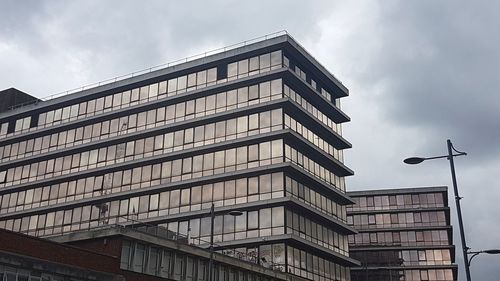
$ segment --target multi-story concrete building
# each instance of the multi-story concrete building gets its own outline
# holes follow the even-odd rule
[[[350,256],[362,262],[360,267],[351,268],[352,281],[385,281],[394,280],[417,281],[450,281],[457,280],[457,266],[455,262],[455,249],[453,243],[452,228],[450,222],[450,212],[446,187],[428,187],[424,188],[412,188],[377,190],[361,191],[348,193],[357,204],[348,207],[348,223],[360,232],[349,236]]]
[[[345,193],[344,177],[354,173],[343,164],[343,150],[352,146],[342,136],[341,124],[350,120],[340,109],[340,98],[348,96],[348,90],[304,49],[287,34],[279,34],[263,40],[160,69],[56,98],[17,108],[0,114],[0,228],[42,237],[53,236],[84,230],[106,224],[121,224],[142,223],[162,226],[195,244],[206,247],[210,237],[210,208],[215,205],[214,238],[217,252],[242,253],[241,258],[269,265],[312,280],[349,280],[349,267],[358,263],[349,257],[347,236],[356,232],[346,222],[346,205],[353,203]],[[240,216],[228,215],[233,210],[241,211]]]

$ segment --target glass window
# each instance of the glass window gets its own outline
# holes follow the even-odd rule
[[[265,228],[270,228],[271,226],[271,221],[272,215],[270,207],[269,208],[263,209],[259,210],[259,223],[260,229]]]
[[[196,186],[191,189],[191,204],[197,204],[201,203],[201,186]]]
[[[259,94],[258,85],[253,85],[249,87],[248,96],[248,100],[254,100],[259,98]]]
[[[195,105],[196,109],[196,113],[200,113],[205,111],[205,97],[200,98],[196,99],[196,103]]]
[[[177,90],[182,90],[186,89],[187,80],[187,76],[180,76],[182,77],[178,77],[177,82]]]
[[[145,263],[146,251],[146,246],[142,244],[138,243],[137,243],[135,248],[133,261],[132,270],[138,272],[143,272]]]
[[[266,193],[271,192],[271,175],[261,175],[259,178],[259,183],[260,193]]]
[[[197,79],[196,83],[197,85],[201,85],[206,84],[207,78],[207,71],[205,70],[206,71],[201,71],[197,73]]]
[[[254,144],[256,145],[252,145],[248,146],[248,161],[250,162],[259,160],[259,153],[258,144]]]
[[[240,103],[247,102],[249,98],[248,95],[248,87],[242,87],[244,88],[239,88],[237,91],[237,97],[238,103]]]
[[[236,62],[228,64],[227,72],[227,76],[230,77],[236,76],[238,72],[238,64],[239,63]]]
[[[249,195],[253,194],[257,194],[259,192],[259,188],[258,185],[259,181],[258,177],[252,177],[248,179],[248,193]]]
[[[270,96],[271,92],[271,90],[270,86],[271,86],[270,82],[264,82],[259,84],[260,97],[266,97]]]
[[[248,60],[246,59],[244,60],[242,60],[238,62],[238,74],[244,74],[248,72]]]
[[[172,190],[170,193],[170,208],[178,207],[179,206],[180,196],[180,191],[178,190]]]
[[[235,180],[230,180],[225,182],[224,191],[224,198],[227,199],[235,198],[236,190],[236,184]]]
[[[177,89],[177,78],[173,78],[173,79],[168,80],[168,93],[171,93],[176,91]]]
[[[204,170],[208,170],[213,169],[213,158],[214,154],[212,153],[208,153],[204,155],[203,165],[204,169]]]
[[[260,69],[262,69],[269,68],[270,66],[270,54],[265,54],[260,56]]]
[[[259,227],[259,211],[249,211],[251,212],[247,212],[248,217],[247,220],[248,225],[247,228],[249,230],[254,229],[258,229]]]
[[[236,232],[241,231],[245,231],[247,226],[247,218],[246,214],[242,214],[244,215],[236,216],[235,221],[235,230]]]
[[[271,158],[271,143],[269,142],[259,143],[259,159],[262,160],[268,159]]]
[[[249,72],[254,71],[259,69],[259,57],[252,57],[251,59],[250,57],[249,64]]]
[[[237,90],[231,90],[227,92],[227,104],[228,106],[235,105],[237,102]]]
[[[271,86],[270,91],[271,95],[275,95],[281,93],[282,93],[282,86],[283,84],[281,79],[279,79],[271,81]]]
[[[282,54],[281,50],[277,50],[279,51],[272,52],[270,55],[270,62],[271,66],[281,65],[282,61]]]
[[[212,82],[216,81],[217,77],[217,68],[212,68],[207,71],[207,82]]]
[[[188,75],[187,82],[187,86],[188,88],[196,86],[196,75],[197,77],[196,73],[192,73]]]
[[[259,114],[253,114],[249,116],[248,125],[248,129],[249,131],[254,130],[259,128]]]

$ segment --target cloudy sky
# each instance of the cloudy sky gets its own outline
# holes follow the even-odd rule
[[[353,148],[345,154],[346,162],[357,173],[347,181],[349,190],[416,186],[451,185],[447,160],[430,161],[416,166],[403,165],[402,158],[414,155],[428,156],[446,154],[446,139],[450,138],[458,149],[468,152],[468,156],[456,159],[459,187],[464,198],[462,206],[469,244],[473,249],[500,248],[500,163],[500,2],[496,1],[439,1],[434,0],[402,1],[233,1],[147,1],[147,5],[134,1],[37,1],[2,0],[0,11],[0,89],[15,87],[38,97],[42,97],[84,85],[281,30],[287,30],[350,89],[350,97],[343,100],[343,109],[353,120],[344,126],[345,137],[352,142]],[[500,256],[479,256],[473,262],[472,273],[475,280],[496,281],[500,273]],[[458,250],[458,261],[463,264]]]

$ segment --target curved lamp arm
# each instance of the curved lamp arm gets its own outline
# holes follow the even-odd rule
[[[490,250],[474,251],[470,251],[466,254],[470,255],[470,258],[468,258],[468,265],[470,265],[473,258],[482,253],[491,254],[500,254],[500,249],[488,249]]]
[[[479,252],[470,252],[467,254],[471,255],[468,260],[469,261],[467,261],[470,266],[471,263],[473,258],[482,253],[482,251],[477,251]]]

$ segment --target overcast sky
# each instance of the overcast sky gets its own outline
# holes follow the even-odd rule
[[[467,152],[468,156],[455,159],[469,246],[476,250],[500,247],[500,62],[500,1],[441,1],[437,0],[393,1],[204,1],[37,1],[2,0],[0,8],[0,89],[14,87],[38,97],[42,97],[84,85],[285,29],[350,89],[350,96],[343,100],[343,109],[353,121],[344,125],[344,134],[354,147],[345,153],[346,163],[357,173],[348,179],[348,190],[439,185],[451,185],[449,166],[446,160],[429,161],[417,166],[403,165],[402,158],[415,155],[426,156],[446,154],[446,139],[451,138],[456,148]],[[500,275],[500,256],[478,256],[472,266],[473,279],[483,281],[497,281]],[[458,247],[457,259],[460,264],[460,279],[465,281],[461,253]],[[452,216],[457,226],[454,208]],[[459,241],[455,228],[455,243]]]

